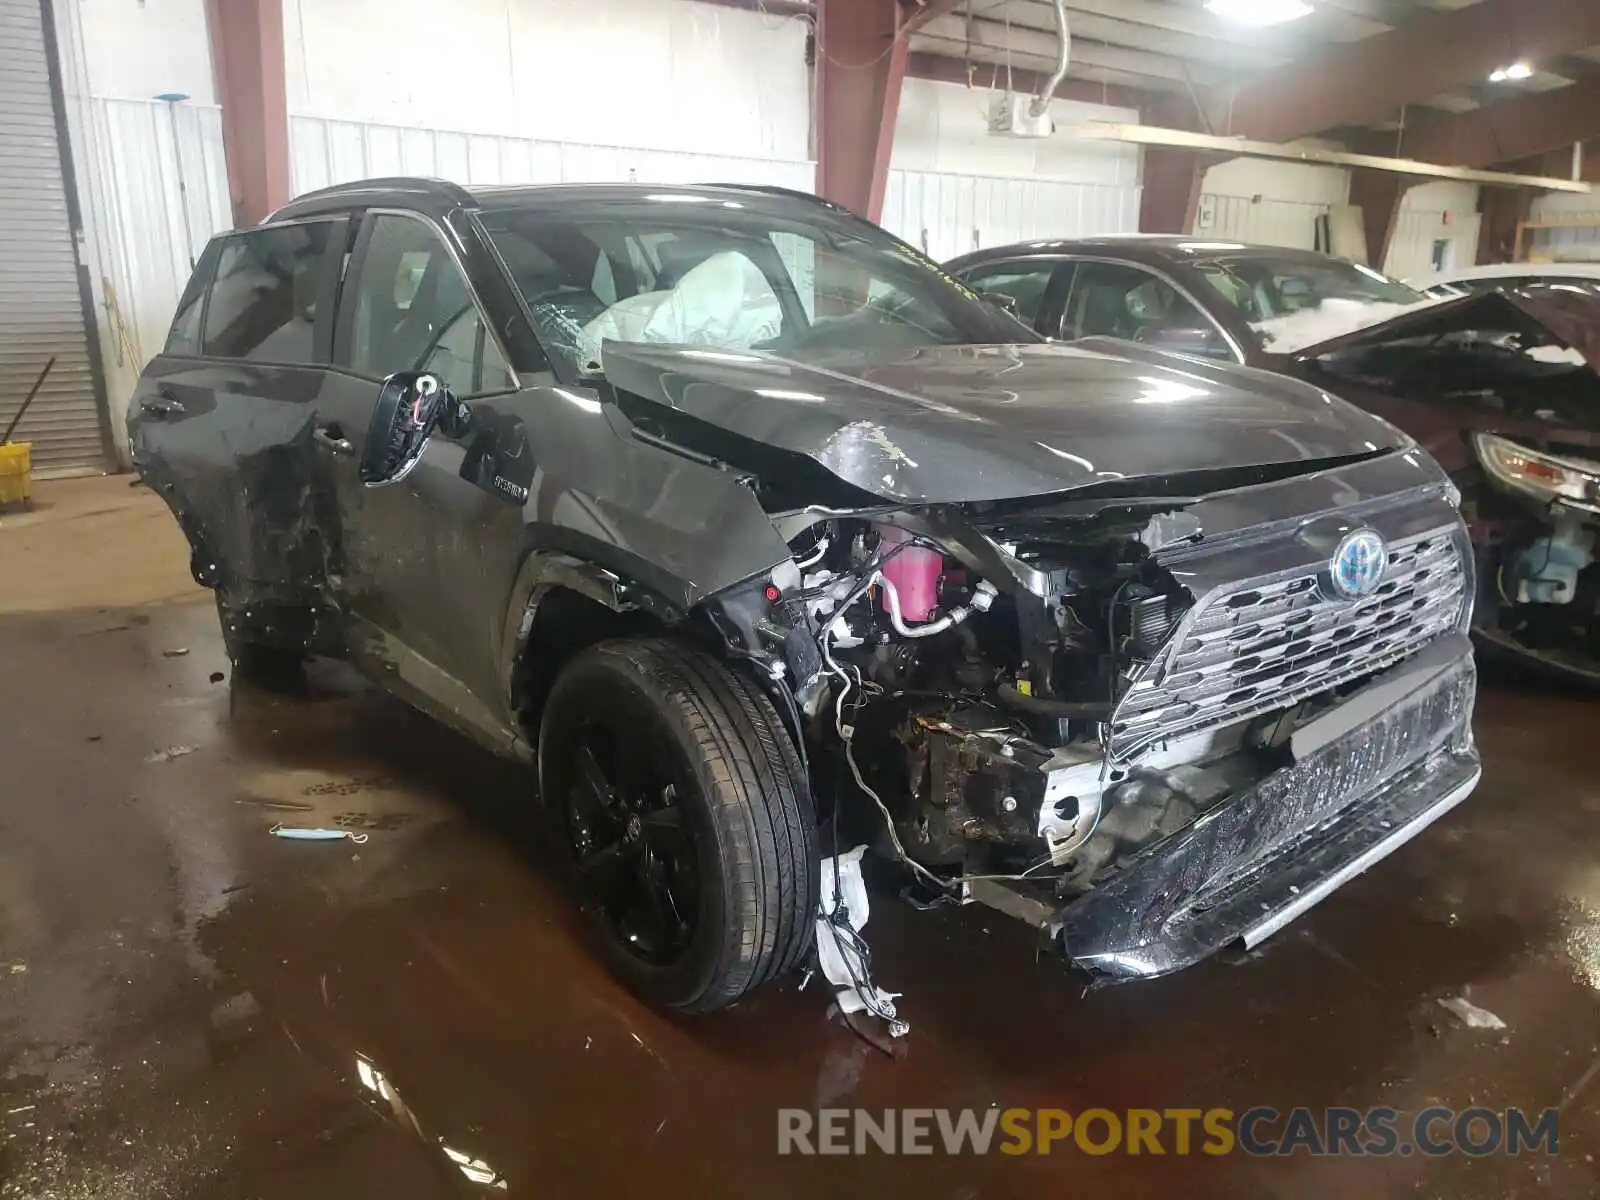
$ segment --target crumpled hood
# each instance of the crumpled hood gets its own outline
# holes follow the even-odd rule
[[[1600,291],[1574,284],[1534,285],[1511,291],[1486,293],[1398,309],[1391,306],[1373,306],[1372,313],[1375,319],[1338,334],[1291,351],[1295,358],[1313,358],[1340,350],[1472,329],[1488,329],[1519,333],[1548,342],[1553,338],[1571,348],[1594,370],[1600,373]],[[1277,353],[1292,353],[1280,344],[1267,347]]]
[[[907,504],[1014,499],[1138,477],[1345,458],[1408,444],[1393,427],[1308,384],[1247,368],[1176,357],[1129,343],[1094,338],[1069,345],[955,346],[811,356],[805,364],[771,354],[606,342],[603,371],[611,386],[753,442],[810,457],[847,483],[883,499]]]

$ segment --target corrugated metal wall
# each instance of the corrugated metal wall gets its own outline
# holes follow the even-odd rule
[[[1207,238],[1315,250],[1317,219],[1332,212],[1333,204],[1317,202],[1268,199],[1264,197],[1233,195],[1208,192],[1202,194],[1195,224],[1196,233]]]
[[[89,174],[96,226],[101,235],[100,289],[104,306],[107,387],[114,421],[120,422],[142,366],[163,346],[172,315],[195,258],[210,236],[232,225],[218,107],[152,101],[95,99],[90,102],[91,143],[97,162]]]
[[[31,442],[35,470],[41,473],[106,466],[105,428],[90,353],[74,235],[66,196],[40,0],[0,0],[0,169],[0,431],[7,424],[52,354],[56,364],[14,434],[15,440]]]
[[[901,170],[890,170],[881,224],[940,262],[975,249],[1028,240],[1135,232],[1138,226],[1139,188],[1055,181]]]
[[[1194,232],[1206,238],[1307,249],[1315,249],[1317,219],[1349,201],[1349,172],[1341,168],[1243,158],[1215,165],[1206,172]],[[1308,148],[1325,144],[1307,141]]]
[[[609,182],[630,181],[672,183],[715,181],[770,184],[809,190],[814,183],[814,165],[808,162],[628,148],[469,133],[292,115],[290,125],[292,186],[297,193],[365,177],[406,174],[436,176],[469,185],[512,183]]]
[[[1473,184],[1442,180],[1419,185],[1409,190],[1404,198],[1384,268],[1388,274],[1401,279],[1424,278],[1440,269],[1471,267],[1476,261],[1481,217],[1478,212],[1479,188]],[[1442,266],[1435,266],[1436,255],[1443,257]]]

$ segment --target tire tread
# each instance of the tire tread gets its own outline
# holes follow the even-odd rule
[[[755,684],[706,651],[668,637],[601,642],[584,654],[612,659],[620,669],[641,679],[649,690],[675,710],[701,774],[724,877],[716,883],[728,899],[728,926],[705,990],[672,1005],[681,1012],[702,1012],[726,1006],[799,965],[811,948],[817,902],[816,830],[814,810],[799,755],[771,700]]]

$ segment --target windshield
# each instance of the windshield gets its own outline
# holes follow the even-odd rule
[[[803,360],[843,351],[889,351],[938,345],[1030,342],[1039,340],[1032,331],[951,279],[915,251],[866,223],[791,201],[726,201],[682,192],[619,202],[561,204],[485,213],[482,219],[535,320],[539,334],[563,373],[591,373],[601,368],[606,340],[644,342],[772,353]]]
[[[1248,255],[1216,258],[1194,264],[1213,289],[1258,332],[1266,349],[1286,353],[1385,320],[1402,310],[1429,300],[1426,296],[1365,266],[1329,257]]]

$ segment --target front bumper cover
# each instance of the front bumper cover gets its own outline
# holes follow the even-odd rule
[[[1393,852],[1466,798],[1482,773],[1470,725],[1476,691],[1476,673],[1469,638],[1458,633],[1439,639],[1296,733],[1292,747],[1295,760],[1144,853],[1090,893],[1050,913],[1033,911],[1073,961],[1108,980],[1150,978],[1185,968],[1230,945],[1256,946],[1350,879]]]

